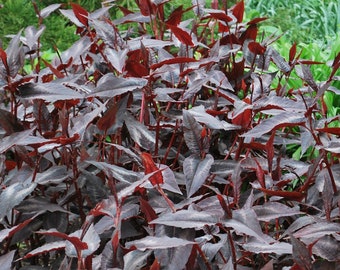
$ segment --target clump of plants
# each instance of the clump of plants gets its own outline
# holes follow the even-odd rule
[[[44,31],[30,26],[13,37],[7,48],[0,48],[1,103],[0,118],[2,137],[0,144],[1,162],[0,225],[0,262],[3,269],[103,269],[263,269],[290,267],[294,269],[322,269],[335,266],[339,259],[340,226],[339,221],[340,131],[338,114],[329,118],[330,103],[325,100],[328,93],[340,94],[332,82],[339,80],[340,53],[328,64],[331,68],[326,81],[316,81],[309,66],[326,64],[302,58],[295,44],[289,49],[289,57],[285,59],[271,46],[277,37],[263,35],[259,27],[264,18],[256,18],[248,22],[243,21],[244,1],[226,10],[218,7],[215,0],[210,7],[203,1],[194,1],[191,8],[175,7],[167,17],[163,6],[170,1],[140,0],[138,13],[121,7],[124,16],[112,20],[108,17],[109,5],[91,13],[76,3],[68,11],[55,4],[37,12],[38,18],[58,10],[77,26],[78,41],[50,62],[41,57],[39,40]],[[194,18],[181,20],[186,12],[194,12]],[[27,74],[23,68],[28,59],[32,70]],[[299,80],[298,87],[289,87],[291,79]]]

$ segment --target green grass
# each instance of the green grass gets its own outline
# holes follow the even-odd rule
[[[6,35],[12,35],[17,33],[28,26],[31,25],[38,27],[38,20],[31,0],[0,0],[0,4],[3,6],[0,10],[0,29],[2,30],[0,33],[0,38],[3,43],[3,47],[7,47],[9,40]],[[48,50],[56,46],[61,51],[65,50],[79,38],[75,34],[76,28],[70,24],[68,19],[61,15],[59,11],[56,11],[44,20],[42,24],[46,25],[46,29],[42,36],[41,42],[42,44],[42,50]],[[83,6],[88,10],[94,10],[101,7],[101,1],[90,0],[90,1],[85,0],[79,1],[73,1]],[[69,3],[70,1],[64,1],[45,0],[36,2],[40,10],[49,5],[55,3],[63,3],[65,9],[70,8]]]
[[[282,31],[287,33],[288,39],[297,43],[306,42],[304,43],[315,42],[324,43],[331,38],[335,37],[340,28],[340,2],[336,0],[263,0],[246,0],[247,17],[269,17],[269,20],[265,24],[278,26]]]

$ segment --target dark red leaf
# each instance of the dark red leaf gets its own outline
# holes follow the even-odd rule
[[[87,27],[88,25],[88,19],[89,13],[82,7],[78,4],[74,3],[71,3],[72,9],[76,17],[83,25]]]
[[[340,136],[340,128],[338,127],[326,127],[324,128],[316,128],[317,131],[322,132],[330,133],[331,134]]]
[[[323,65],[321,64],[326,64],[323,62],[308,60],[299,60],[298,63],[301,64],[308,65],[319,64]]]
[[[232,11],[233,14],[236,18],[238,23],[241,23],[243,21],[244,9],[244,2],[243,0],[239,2],[234,6],[234,7]]]
[[[153,14],[152,3],[150,0],[139,0],[138,3],[138,5],[142,15],[145,16],[149,16]]]
[[[226,213],[227,213],[229,219],[230,217],[231,219],[232,215],[231,212],[230,207],[228,207],[223,196],[221,194],[217,194],[217,198],[221,206]]]
[[[265,17],[261,18],[255,18],[248,22],[247,24],[249,25],[256,24],[263,21],[269,19]]]
[[[129,14],[133,14],[133,11],[131,11],[128,9],[122,6],[118,6],[119,10],[125,15],[123,16],[127,16]]]
[[[185,45],[190,46],[194,46],[194,44],[192,40],[192,38],[189,33],[178,27],[177,26],[167,25],[179,41],[183,43]]]
[[[289,62],[292,62],[294,60],[296,53],[296,43],[294,43],[290,49],[289,54]]]
[[[269,172],[272,172],[272,166],[274,158],[274,146],[275,132],[273,132],[270,137],[265,146],[267,153],[268,164],[268,168]]]
[[[8,228],[0,230],[0,242],[8,238],[12,238],[16,233],[24,228],[38,216],[40,214],[37,214],[32,217],[27,219],[21,223],[18,224],[18,225],[11,227],[13,228]]]
[[[54,67],[48,62],[46,60],[42,59],[42,60],[44,63],[52,72],[57,78],[64,78],[65,76],[64,74]]]
[[[243,128],[248,128],[250,124],[252,121],[252,109],[248,109],[248,107],[241,112],[242,113],[238,113],[238,115],[232,118],[232,124],[240,126]],[[247,97],[244,101],[246,102],[244,103],[250,103],[250,101]],[[232,112],[235,113],[235,112],[236,111]]]
[[[332,67],[336,66],[336,64],[337,66],[339,62],[340,64],[340,51],[336,56],[332,64]]]
[[[149,202],[145,200],[142,198],[140,198],[140,204],[141,210],[144,214],[145,215],[148,222],[150,222],[158,217],[156,213],[152,207],[150,206]]]
[[[45,244],[27,253],[23,258],[23,259],[27,259],[41,254],[45,254],[48,252],[54,251],[57,250],[64,249],[66,244],[66,241],[55,241],[57,242],[53,242]]]
[[[261,166],[259,162],[258,162],[256,158],[254,158],[254,160],[256,163],[257,164],[256,171],[257,180],[258,180],[262,188],[265,188],[265,175],[264,171]]]
[[[265,53],[266,49],[266,48],[257,42],[253,41],[254,42],[249,42],[248,47],[251,52],[255,54],[261,55]]]
[[[161,67],[165,65],[178,64],[182,64],[187,63],[196,62],[198,61],[192,58],[186,57],[176,57],[174,58],[173,58],[161,61],[161,62],[154,64],[149,67],[152,69],[156,69]]]
[[[0,49],[0,57],[3,64],[5,68],[5,70],[9,70],[7,62],[7,55],[5,51],[1,48]]]
[[[156,257],[153,263],[150,268],[150,270],[160,270],[161,269],[160,264],[157,259]]]
[[[151,155],[149,153],[143,152],[141,155],[142,160],[145,171],[145,174],[149,174],[155,172],[157,172],[151,176],[150,177],[149,179],[151,183],[153,186],[163,184],[164,182],[163,176],[161,171],[160,170],[156,165],[153,160]]]
[[[211,5],[212,8],[214,9],[218,9],[219,8],[218,1],[219,0],[212,0]]]
[[[211,12],[210,15],[210,17],[215,18],[213,19],[219,20],[223,22],[228,23],[233,21],[233,18],[232,18],[226,14],[224,13],[226,12]]]
[[[111,104],[111,105],[104,114],[97,122],[97,126],[100,130],[105,131],[109,129],[115,122],[116,120],[116,116],[119,106],[118,104],[114,103]]]
[[[227,32],[227,34],[230,30],[230,28],[226,25],[220,22],[218,24],[218,32],[222,33]]]
[[[250,24],[246,30],[246,31],[243,32],[239,40],[243,43],[244,41],[249,40],[255,41],[257,37],[258,32],[258,28],[256,24]]]
[[[293,191],[271,190],[262,188],[259,188],[261,191],[268,195],[273,196],[277,196],[282,197],[286,199],[291,200],[301,201],[305,196],[306,195],[300,192],[294,191]]]
[[[174,26],[178,26],[178,25],[181,21],[182,16],[184,12],[183,9],[183,5],[180,6],[173,11],[170,16],[166,22],[166,24],[172,25]]]
[[[49,229],[51,230],[43,231],[38,231],[37,233],[48,235],[57,236],[55,237],[61,238],[70,242],[74,245],[77,250],[83,250],[88,248],[88,247],[87,243],[82,241],[77,237],[73,236],[70,236],[64,233],[62,233],[54,229]]]

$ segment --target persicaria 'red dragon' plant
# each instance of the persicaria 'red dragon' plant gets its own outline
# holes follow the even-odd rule
[[[3,132],[0,143],[1,163],[0,224],[0,263],[4,269],[30,269],[35,266],[44,269],[261,269],[288,266],[292,269],[321,269],[334,266],[339,259],[339,241],[340,135],[339,116],[327,117],[329,108],[323,97],[327,92],[340,93],[336,86],[339,79],[340,53],[330,64],[330,73],[327,81],[315,82],[309,65],[323,64],[300,58],[300,53],[295,44],[290,48],[289,59],[284,59],[271,45],[277,38],[259,32],[259,25],[265,18],[243,22],[244,5],[243,1],[228,9],[219,8],[215,0],[209,8],[203,0],[193,2],[191,8],[173,7],[170,1],[139,0],[137,13],[122,7],[108,5],[91,13],[77,4],[72,4],[70,9],[63,9],[58,3],[37,11],[40,27],[29,26],[12,38],[8,47],[0,49],[1,104],[0,123]],[[52,63],[41,58],[40,37],[44,31],[43,21],[50,13],[58,11],[76,25],[80,39],[67,50],[57,54]],[[109,11],[119,8],[123,15],[110,20]],[[299,82],[300,87],[290,88],[290,81]],[[300,148],[299,161],[291,157]],[[29,64],[31,72],[25,72]]]

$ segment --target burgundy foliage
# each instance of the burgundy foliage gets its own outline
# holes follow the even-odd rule
[[[6,49],[0,48],[0,73],[1,97],[0,120],[1,131],[0,150],[0,263],[3,269],[67,269],[267,269],[286,266],[296,269],[323,269],[334,266],[340,259],[340,181],[340,129],[329,124],[339,121],[339,117],[328,119],[323,96],[335,80],[339,80],[340,56],[333,60],[328,81],[316,82],[309,66],[319,63],[300,58],[294,43],[286,60],[270,45],[275,37],[264,38],[258,26],[265,18],[243,22],[244,2],[225,11],[219,10],[217,0],[208,8],[203,0],[194,0],[192,8],[172,7],[173,11],[167,16],[170,1],[139,0],[139,13],[122,8],[125,16],[111,20],[109,14],[110,5],[91,13],[76,3],[69,9],[62,9],[62,5],[54,4],[37,13],[40,22],[52,12],[60,12],[76,25],[80,40],[49,63],[40,58],[40,36],[45,29],[43,25],[38,29],[31,26],[14,36]],[[301,88],[289,89],[288,83],[294,71],[300,78]],[[292,159],[292,147],[301,146],[301,160]],[[32,65],[32,72],[26,75],[23,69],[26,58]],[[183,21],[182,16],[188,12],[195,12],[194,19]],[[306,156],[307,151],[319,154]]]

